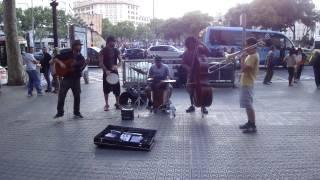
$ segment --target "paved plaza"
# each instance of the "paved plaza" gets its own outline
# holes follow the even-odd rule
[[[213,104],[209,109],[209,114],[202,119],[199,108],[194,114],[186,114],[185,110],[189,104],[189,98],[184,89],[175,89],[172,99],[177,109],[177,116],[173,119],[166,115],[152,114],[145,110],[135,112],[135,121],[121,121],[120,112],[113,108],[108,112],[103,111],[104,102],[102,91],[101,74],[99,69],[91,69],[91,84],[82,86],[81,110],[85,118],[80,120],[73,120],[72,115],[73,98],[70,91],[67,99],[65,116],[59,120],[52,119],[56,112],[57,95],[47,94],[41,97],[26,98],[26,91],[24,87],[10,87],[4,86],[0,98],[0,180],[95,180],[136,179],[146,180],[165,179],[193,179],[197,180],[214,179],[311,179],[320,179],[320,90],[316,90],[312,77],[312,70],[309,66],[304,73],[301,82],[293,87],[288,87],[286,70],[277,70],[272,85],[266,86],[262,84],[263,72],[261,72],[257,83],[254,103],[256,107],[258,132],[254,134],[244,134],[238,129],[238,125],[246,122],[246,116],[243,110],[239,108],[239,88],[215,88]],[[151,152],[131,151],[112,149],[99,149],[93,143],[93,137],[109,124],[143,128],[157,129],[156,142]]]

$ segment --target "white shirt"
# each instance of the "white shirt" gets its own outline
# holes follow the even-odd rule
[[[30,70],[28,71],[33,70],[37,70],[37,65],[32,62],[35,60],[36,60],[33,54],[29,53],[25,53],[23,57],[23,61],[26,66],[26,69],[27,71]]]

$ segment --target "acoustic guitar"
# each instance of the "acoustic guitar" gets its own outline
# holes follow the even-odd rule
[[[54,65],[55,71],[58,76],[63,77],[64,77],[71,74],[74,70],[73,66],[75,62],[75,60],[73,56],[69,56],[68,58],[64,59],[60,59],[60,61],[65,65],[64,69],[63,66],[62,68],[60,64],[56,62]],[[81,72],[85,68],[90,61],[85,61],[82,66],[81,68]]]
[[[75,60],[72,58],[71,59],[63,60],[61,60],[63,64],[64,63],[66,67],[63,68],[59,63],[55,63],[55,71],[58,76],[63,77],[64,77],[72,73],[73,71],[73,67],[72,67],[74,63]]]

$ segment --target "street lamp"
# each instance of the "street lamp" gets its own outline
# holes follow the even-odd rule
[[[93,47],[93,27],[94,25],[91,21],[90,25],[91,31],[91,47]]]

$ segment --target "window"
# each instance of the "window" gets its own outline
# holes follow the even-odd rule
[[[209,40],[211,45],[216,45],[233,46],[241,46],[242,39],[241,32],[239,31],[231,31],[215,30],[211,30]]]

